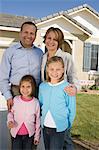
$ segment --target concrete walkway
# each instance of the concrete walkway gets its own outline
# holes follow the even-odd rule
[[[6,119],[7,111],[0,111],[0,150],[10,150],[10,135],[8,130],[7,127]]]

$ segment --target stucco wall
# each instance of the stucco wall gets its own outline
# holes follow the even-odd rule
[[[1,63],[2,56],[5,50],[4,48],[0,48],[0,61]]]
[[[75,41],[75,46],[74,57],[74,61],[77,73],[78,79],[81,80],[88,80],[88,73],[87,72],[83,72],[83,41],[82,41],[78,39],[78,40]]]

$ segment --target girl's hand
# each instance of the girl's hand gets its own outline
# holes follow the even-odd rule
[[[39,141],[38,140],[34,140],[34,145],[38,145],[39,143]]]
[[[68,86],[64,88],[64,91],[70,96],[75,96],[77,93],[77,89],[74,84],[69,84]]]
[[[11,128],[15,127],[15,126],[14,122],[10,121],[8,123],[8,128],[11,129]]]

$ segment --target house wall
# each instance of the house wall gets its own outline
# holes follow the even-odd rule
[[[92,36],[85,40],[86,43],[90,43],[95,45],[99,45],[99,15],[96,14],[90,10],[85,8],[83,8],[83,9],[69,13],[68,15],[69,15],[74,19],[76,20],[91,31],[92,32]],[[85,79],[87,75],[87,78],[90,78],[87,71],[87,74],[86,72],[82,72],[81,76],[82,75],[84,75],[84,77]],[[91,69],[90,72],[94,72],[94,70],[92,71]],[[98,65],[99,67],[99,63],[98,61]],[[98,72],[95,73],[99,74]],[[99,62],[99,59],[98,60]]]
[[[79,11],[76,13],[74,13],[70,14],[71,17],[76,20],[84,26],[90,30],[95,37],[99,37],[99,17],[94,14],[90,11],[89,11],[85,9],[86,10]],[[92,13],[92,16],[91,14]]]
[[[1,30],[0,33],[0,61],[1,63],[2,56],[4,52],[6,49],[7,48],[12,44],[18,41],[19,37],[19,33],[14,31],[13,32],[9,31],[5,31]]]
[[[37,34],[34,44],[39,47],[42,48],[42,44],[44,39],[43,38],[44,34],[45,36],[45,31],[41,29],[40,31],[40,28],[37,32]]]
[[[5,49],[0,47],[0,61],[1,63],[2,56],[5,50]]]
[[[82,41],[78,39],[78,40],[75,41],[75,50],[74,54],[75,52],[74,56],[74,60],[76,71],[77,71],[77,75],[79,80],[88,80],[88,73],[87,72],[83,72],[83,42]]]

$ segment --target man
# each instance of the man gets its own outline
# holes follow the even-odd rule
[[[7,100],[8,111],[9,109],[9,112],[13,104],[13,96],[17,95],[18,91],[18,87],[21,77],[27,74],[33,75],[36,81],[37,85],[39,85],[40,81],[40,72],[42,57],[43,53],[41,49],[37,48],[33,43],[36,37],[37,29],[36,25],[32,22],[24,22],[21,27],[21,29],[19,35],[20,41],[16,44],[10,47],[5,51],[3,56],[2,59],[0,69],[0,90],[4,96]]]

